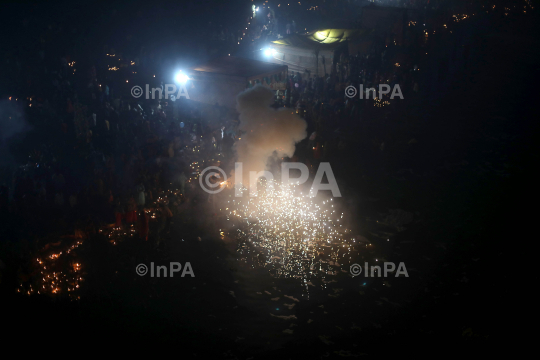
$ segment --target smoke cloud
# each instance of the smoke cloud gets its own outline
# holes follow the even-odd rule
[[[271,107],[274,101],[274,92],[262,85],[258,85],[241,93],[237,97],[237,110],[239,114],[240,124],[239,129],[243,132],[240,140],[236,142],[234,146],[237,156],[237,161],[242,163],[242,181],[246,187],[249,183],[249,177],[250,171],[260,172],[266,170],[269,158],[273,156],[282,157],[293,157],[296,143],[307,137],[307,123],[290,109],[282,108],[277,110]],[[233,174],[234,178],[240,174]]]

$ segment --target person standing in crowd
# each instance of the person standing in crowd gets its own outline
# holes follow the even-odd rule
[[[224,134],[225,126],[222,126],[220,129],[218,136],[218,151],[222,153],[223,147]]]
[[[180,181],[180,186],[181,194],[184,195],[185,195],[185,184],[187,180],[187,178],[184,172],[183,171],[180,175],[179,179]]]
[[[149,217],[144,207],[145,206],[141,207],[141,208],[138,213],[138,226],[139,236],[141,240],[148,241],[149,231]]]
[[[162,203],[162,207],[161,212],[165,220],[165,225],[163,230],[165,234],[169,234],[170,230],[170,227],[173,215],[168,205],[168,201],[166,200]]]
[[[117,228],[121,228],[122,224],[122,220],[125,214],[125,210],[123,205],[120,199],[119,198],[116,200],[115,211],[115,227]]]
[[[126,221],[128,224],[132,224],[136,221],[137,217],[137,208],[135,200],[133,196],[130,196],[127,207],[126,217]]]
[[[138,186],[137,184],[137,195],[138,193],[137,200],[137,205],[139,208],[144,207],[146,202],[145,195],[145,188],[143,184],[141,182]]]

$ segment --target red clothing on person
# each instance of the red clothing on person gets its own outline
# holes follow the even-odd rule
[[[322,154],[321,153],[321,147],[320,143],[317,142],[316,146],[314,150],[314,158],[316,159],[320,159]]]
[[[121,227],[122,221],[122,213],[118,212],[115,213],[116,219],[115,226],[117,227]]]
[[[125,216],[127,224],[128,223],[133,223],[137,221],[137,213],[134,209],[134,211],[131,211],[127,212]]]

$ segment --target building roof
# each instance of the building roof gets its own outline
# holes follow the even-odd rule
[[[215,74],[233,76],[237,77],[248,78],[259,75],[264,75],[272,73],[276,73],[282,71],[287,71],[287,66],[250,59],[228,56],[214,59],[205,64],[193,68],[192,71],[202,72],[210,74]]]
[[[356,29],[324,29],[311,32],[304,35],[299,35],[297,34],[272,42],[274,45],[291,46],[301,48],[306,48],[316,50],[332,50],[336,48],[346,41],[354,41],[359,39],[366,35],[370,34],[372,30]]]

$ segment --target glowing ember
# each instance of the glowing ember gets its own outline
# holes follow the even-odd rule
[[[348,262],[351,258],[352,246],[354,242],[349,230],[342,226],[343,213],[336,213],[333,200],[324,201],[321,206],[309,195],[302,195],[297,188],[286,188],[274,182],[274,189],[269,185],[265,191],[259,191],[258,196],[229,201],[230,207],[224,210],[229,220],[240,220],[241,224],[235,235],[239,241],[238,252],[243,255],[242,260],[248,262],[248,258],[260,266],[267,267],[274,276],[283,277],[307,278],[312,275],[335,275],[340,267],[340,262]]]

